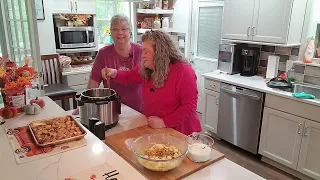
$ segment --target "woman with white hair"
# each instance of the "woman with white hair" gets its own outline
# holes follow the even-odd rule
[[[169,35],[161,31],[151,31],[146,32],[142,37],[142,66],[129,71],[125,71],[108,68],[102,69],[101,73],[104,79],[113,78],[113,81],[125,84],[142,84],[142,92],[145,114],[148,119],[148,123],[151,128],[173,128],[187,135],[191,134],[193,132],[201,132],[201,127],[200,122],[196,112],[198,93],[195,73],[191,66],[182,56],[179,50],[171,39]]]
[[[119,69],[125,71],[130,70],[140,65],[141,54],[142,52],[141,45],[134,43],[130,42],[131,32],[131,25],[130,21],[127,16],[120,15],[116,15],[111,18],[110,28],[111,30],[111,36],[114,42],[113,44],[105,46],[104,48],[100,49],[94,61],[92,70],[90,75],[90,79],[88,84],[88,88],[98,88],[102,80],[105,88],[107,86],[107,81],[102,78],[101,74],[101,70],[106,67],[110,68]],[[141,84],[124,85],[114,81],[110,83],[111,88],[115,90],[119,94],[121,98],[121,102],[140,112],[143,112],[142,98],[141,91]]]

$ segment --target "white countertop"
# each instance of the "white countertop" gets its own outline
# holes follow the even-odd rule
[[[254,76],[248,77],[238,75],[240,74],[231,75],[223,73],[220,73],[220,71],[216,71],[208,73],[202,75],[205,76],[203,77],[227,83],[238,86],[262,92],[269,94],[280,96],[311,104],[320,106],[320,100],[318,99],[313,99],[315,100],[309,99],[302,99],[296,98],[292,96],[292,93],[280,90],[267,87],[266,82],[266,80],[262,77],[258,76]]]
[[[90,73],[92,69],[92,64],[88,65],[83,65],[73,66],[71,69],[71,71],[66,71],[62,72],[62,76],[74,75],[75,74]]]
[[[87,146],[82,147],[38,160],[17,165],[13,153],[5,132],[5,129],[12,128],[25,125],[34,120],[44,119],[57,116],[66,115],[67,113],[51,100],[46,97],[42,97],[46,100],[46,105],[40,113],[40,114],[32,116],[21,114],[14,118],[6,120],[6,123],[0,127],[0,172],[1,180],[16,180],[20,179],[29,180],[59,180],[63,178],[104,163],[108,164],[119,171],[123,175],[124,179],[141,180],[146,179],[141,174],[89,131],[85,137],[87,141]],[[240,180],[262,180],[263,178],[225,158],[189,176],[185,179],[189,180],[196,179],[208,179],[231,180],[237,179]],[[123,106],[118,125],[114,128],[106,132],[106,135],[111,135],[146,124],[146,117],[126,106]]]

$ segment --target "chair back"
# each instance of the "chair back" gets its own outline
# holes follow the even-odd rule
[[[59,55],[60,54],[51,54],[49,55],[41,55],[41,61],[43,76],[43,80],[45,85],[50,84],[58,84],[62,83],[62,73],[60,68]]]

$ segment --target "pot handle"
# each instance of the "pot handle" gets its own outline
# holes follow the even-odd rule
[[[97,105],[101,105],[108,104],[110,102],[106,100],[107,101],[100,101],[94,103]]]
[[[132,148],[133,144],[133,143],[135,139],[133,138],[128,138],[130,139],[126,139],[125,142],[126,147],[131,151],[132,151],[132,150],[133,146]]]
[[[76,99],[78,107],[79,106],[83,106],[85,102],[81,100],[80,96],[81,98],[81,95],[80,94],[76,94]]]
[[[121,114],[121,99],[120,95],[117,95],[118,109],[118,114]]]

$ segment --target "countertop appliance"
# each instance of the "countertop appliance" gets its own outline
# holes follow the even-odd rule
[[[58,27],[56,38],[56,41],[57,49],[63,49],[82,48],[89,48],[94,47],[96,46],[95,39],[95,34],[94,27],[88,26],[86,27]]]
[[[114,90],[110,89],[110,96],[108,88],[95,88],[93,89],[89,89],[81,93],[77,98],[80,114],[81,123],[88,128],[90,127],[90,119],[97,119],[104,122],[106,129],[107,130],[117,125],[119,118],[119,114],[121,114],[121,104],[120,97]]]
[[[250,47],[246,47],[248,48],[243,48],[241,52],[240,69],[241,72],[240,73],[241,76],[253,76],[257,74],[258,74],[258,68],[260,56],[260,49],[258,48]]]
[[[225,72],[229,74],[234,74],[239,73],[240,69],[239,65],[240,65],[241,49],[247,46],[246,44],[230,44],[224,43],[226,44],[220,44],[219,48],[218,63],[218,70]]]
[[[252,153],[257,154],[258,152],[259,139],[261,123],[263,109],[264,99],[264,93],[259,92],[252,90],[223,83],[221,83],[220,92],[219,106],[218,117],[218,136],[222,139],[235,145]]]

